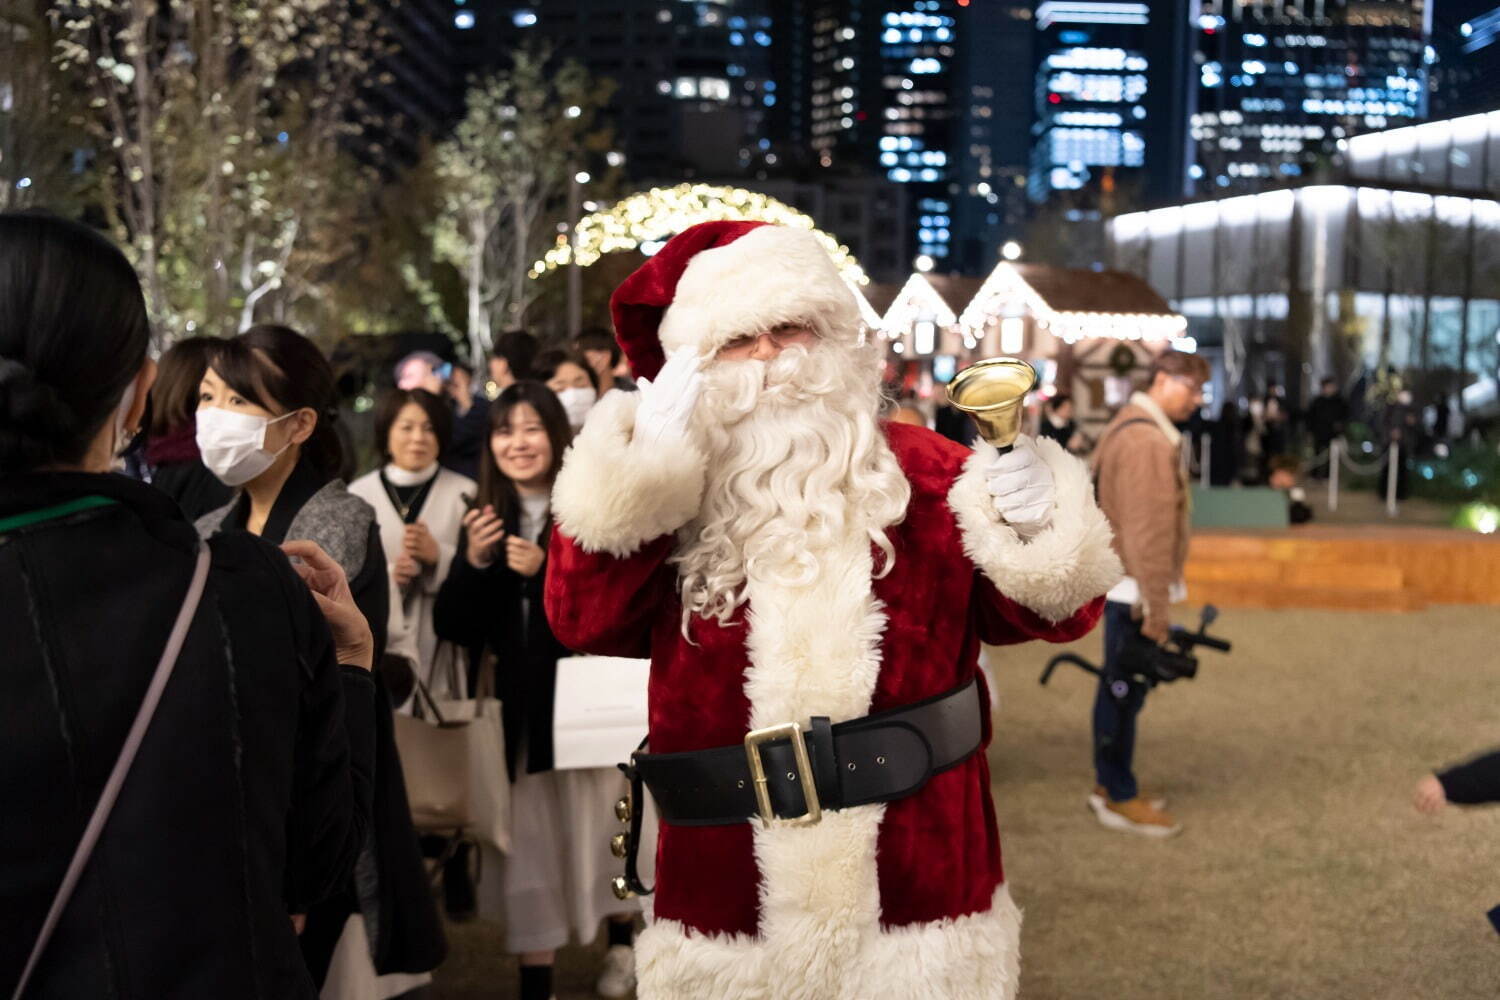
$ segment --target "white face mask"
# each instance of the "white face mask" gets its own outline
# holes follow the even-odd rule
[[[290,441],[274,454],[264,449],[266,431],[269,426],[293,415],[289,413],[274,419],[230,411],[222,408],[198,410],[196,417],[196,439],[203,462],[213,474],[228,486],[237,487],[255,478],[268,469],[290,446]]]
[[[597,392],[592,388],[571,387],[562,390],[556,394],[564,408],[571,426],[577,428],[582,426],[589,412],[597,401]]]

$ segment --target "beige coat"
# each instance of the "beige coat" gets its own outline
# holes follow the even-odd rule
[[[1189,546],[1189,493],[1180,450],[1180,435],[1153,401],[1137,392],[1107,425],[1092,459],[1098,490],[1098,502],[1114,531],[1114,544],[1129,577],[1135,581],[1148,625],[1166,626],[1172,592],[1182,579]]]

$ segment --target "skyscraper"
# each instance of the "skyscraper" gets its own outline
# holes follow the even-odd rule
[[[1136,199],[1181,196],[1187,176],[1186,122],[1191,111],[1191,92],[1185,84],[1188,7],[1186,0],[1162,0],[1152,3],[1117,0],[1044,0],[1036,9],[1037,65],[1034,90],[1036,106],[1029,193],[1034,202],[1045,202],[1056,192],[1079,191],[1106,192],[1130,186]]]
[[[618,87],[609,109],[619,146],[627,152],[626,172],[636,180],[730,175],[776,165],[780,159],[765,124],[779,97],[773,77],[770,0],[721,0],[651,4],[598,0],[548,0],[544,2],[490,2],[477,5],[467,0],[455,16],[467,20],[483,41],[474,51],[478,67],[502,65],[510,48],[532,41],[549,44],[560,57],[577,59],[597,77],[613,79]]]
[[[1028,110],[1017,102],[1018,69],[1030,63],[1030,5],[1022,0],[999,2],[967,0],[778,0],[776,21],[810,37],[801,78],[792,80],[788,97],[806,125],[795,134],[805,142],[815,168],[829,174],[877,173],[908,189],[910,253],[931,258],[937,269],[985,272],[994,265],[999,244],[1018,227],[1012,193],[1025,146]]]
[[[1429,69],[1430,112],[1433,119],[1444,119],[1500,109],[1500,5],[1494,0],[1445,0],[1434,10],[1431,39],[1434,61]]]
[[[1192,177],[1198,192],[1247,191],[1313,177],[1334,152],[1340,140],[1356,134],[1415,123],[1428,115],[1427,66],[1432,54],[1427,45],[1432,9],[1428,0],[1296,0],[1274,3],[1257,0],[1203,0],[1198,27],[1198,113],[1193,119],[1194,158]]]

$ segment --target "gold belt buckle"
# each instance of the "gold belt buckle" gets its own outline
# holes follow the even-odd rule
[[[800,724],[793,722],[749,731],[743,739],[760,817],[768,823],[776,818],[771,804],[767,777],[760,750],[764,743],[783,738],[788,739],[792,746],[797,775],[801,781],[807,812],[803,817],[785,821],[792,825],[809,826],[820,823],[822,811],[809,756]]]

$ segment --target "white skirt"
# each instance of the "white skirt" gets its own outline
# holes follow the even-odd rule
[[[584,945],[595,940],[603,917],[640,911],[638,900],[620,902],[613,894],[610,880],[623,872],[623,862],[612,856],[609,839],[626,828],[615,817],[614,804],[628,789],[623,775],[615,769],[603,768],[526,773],[523,760],[510,792],[511,852],[503,855],[487,844],[481,847],[481,877],[476,891],[479,916],[504,921],[507,953],[515,954],[554,950],[573,940]],[[655,834],[644,838],[654,847]]]

